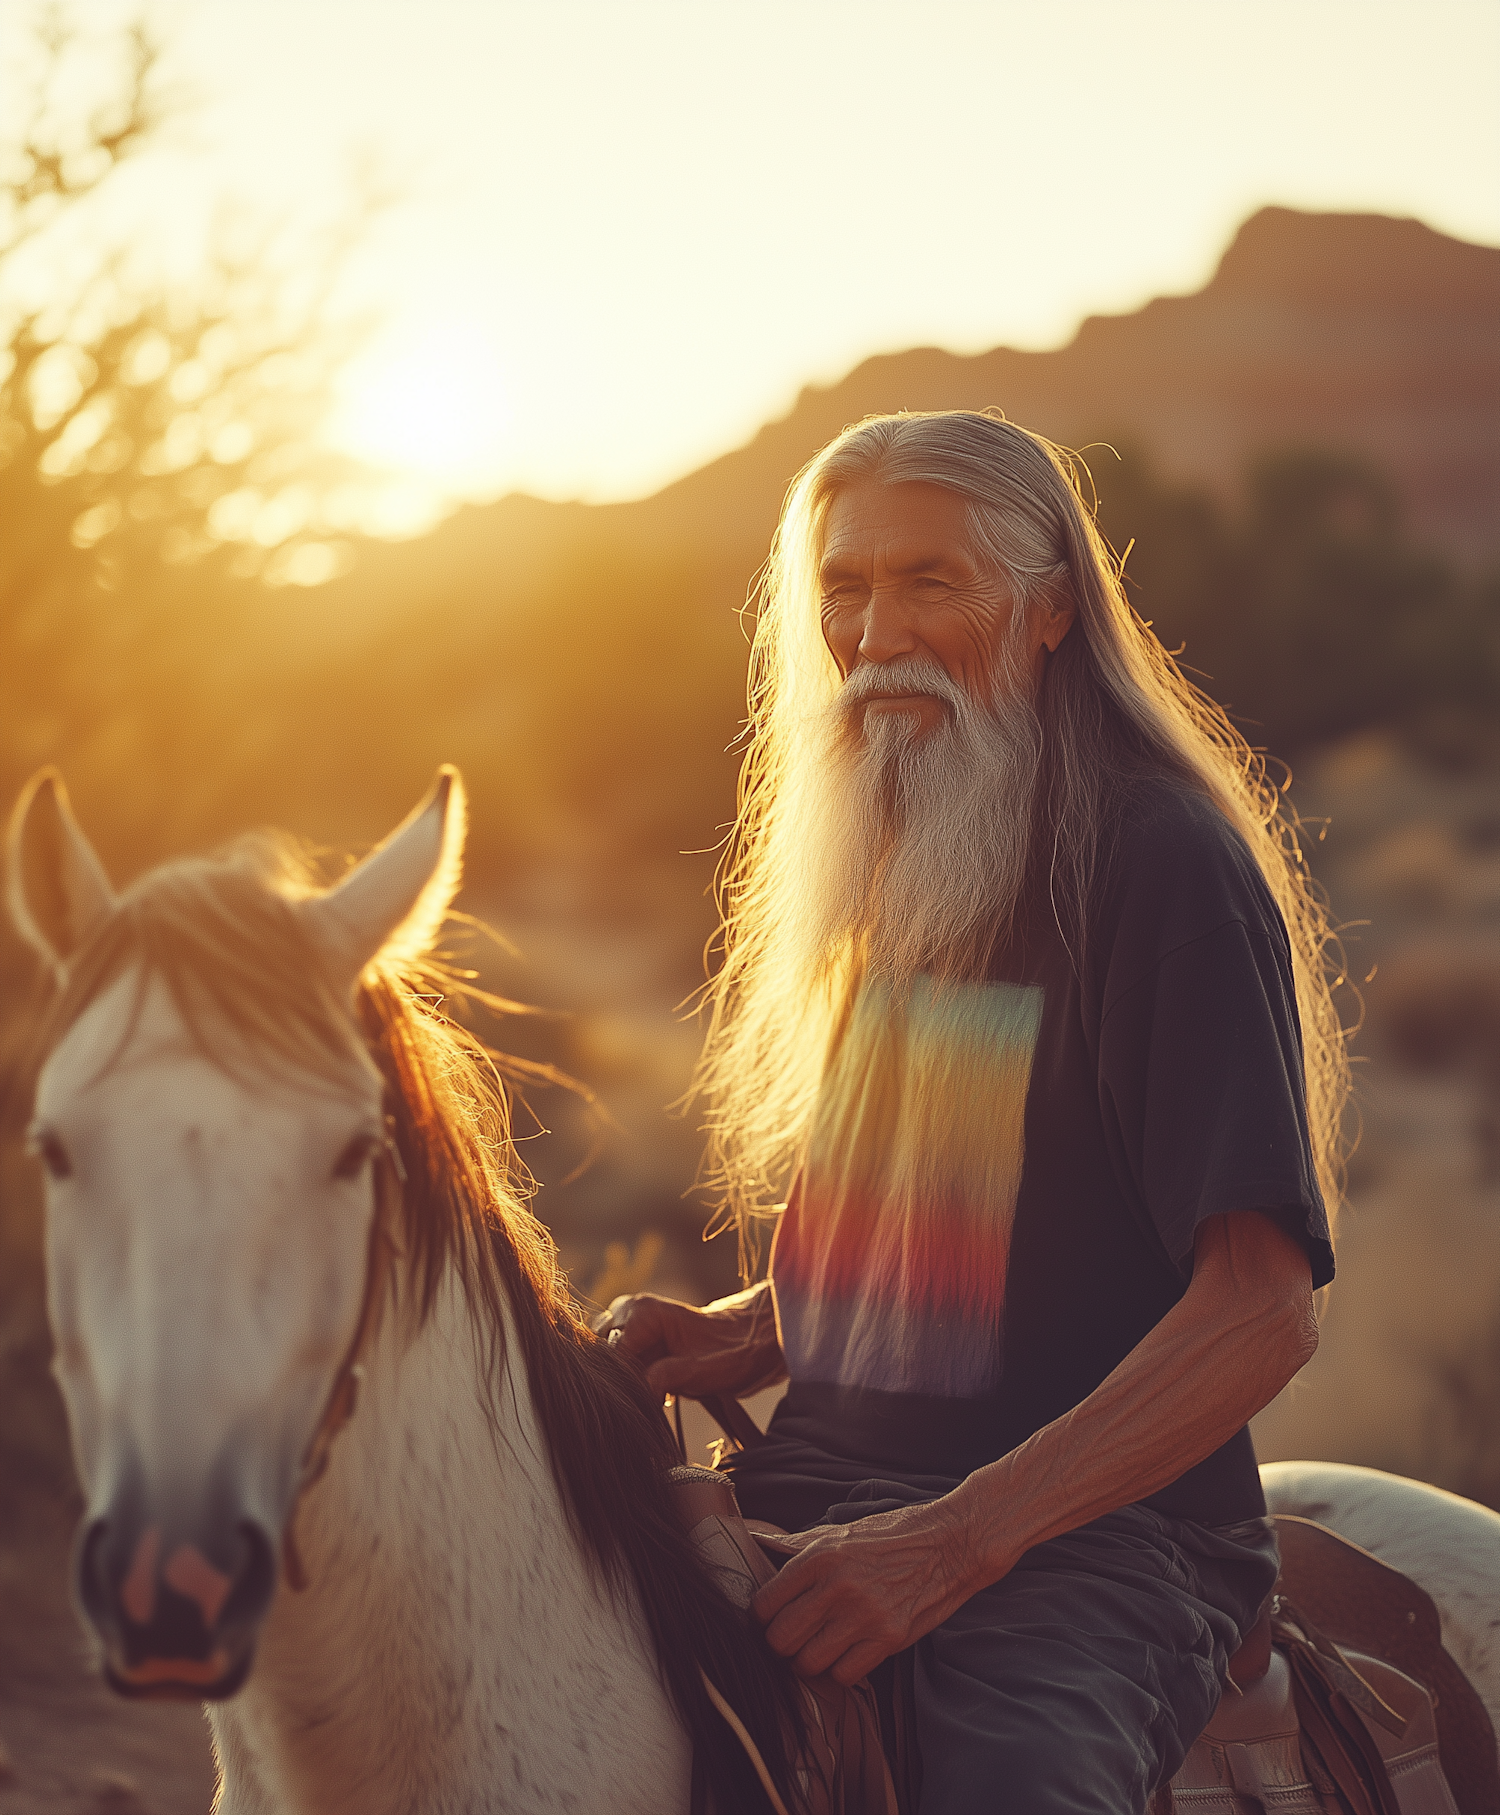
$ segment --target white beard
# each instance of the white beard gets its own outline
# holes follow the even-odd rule
[[[1006,673],[990,701],[981,704],[933,662],[902,661],[856,667],[816,728],[816,772],[807,777],[798,841],[804,853],[804,960],[814,974],[853,944],[866,971],[903,990],[923,971],[943,982],[969,981],[981,972],[993,939],[1008,923],[1024,881],[1040,752],[1040,730],[1027,673],[1009,649],[1000,658]],[[870,714],[860,710],[870,695],[894,688],[933,694],[949,704],[943,721],[921,737],[919,716],[889,706]]]

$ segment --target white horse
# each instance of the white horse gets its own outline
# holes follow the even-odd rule
[[[13,821],[11,887],[15,920],[59,974],[31,1136],[48,1174],[49,1307],[86,1508],[77,1554],[77,1596],[101,1640],[107,1677],[122,1693],[207,1699],[220,1768],[219,1815],[353,1815],[492,1810],[662,1815],[687,1809],[695,1755],[724,1815],[765,1805],[702,1687],[704,1670],[740,1711],[785,1791],[791,1770],[780,1741],[795,1691],[783,1667],[733,1619],[674,1524],[663,1479],[672,1455],[665,1422],[637,1382],[577,1321],[547,1238],[514,1191],[503,1095],[479,1048],[436,1011],[424,963],[458,881],[463,831],[462,787],[448,770],[423,805],[335,889],[317,891],[287,845],[268,839],[162,867],[117,897],[50,772],[32,782]],[[1500,1722],[1500,1517],[1438,1492],[1365,1472],[1288,1464],[1266,1472],[1276,1508],[1320,1518],[1414,1575],[1440,1602],[1448,1645]]]
[[[664,1474],[676,1457],[661,1408],[574,1312],[549,1239],[515,1194],[503,1095],[481,1049],[437,1012],[417,973],[458,883],[464,819],[459,778],[448,770],[408,822],[329,893],[315,891],[287,844],[265,839],[153,872],[117,898],[50,772],[33,781],[12,825],[12,913],[60,975],[31,1138],[47,1172],[49,1311],[86,1508],[77,1551],[77,1595],[102,1644],[107,1679],[122,1693],[207,1700],[220,1770],[219,1815],[365,1815],[492,1810],[659,1815],[688,1808],[694,1754],[723,1811],[764,1807],[740,1748],[708,1702],[700,1667],[737,1708],[786,1788],[782,1719],[795,1692],[787,1667],[742,1629],[674,1521]]]

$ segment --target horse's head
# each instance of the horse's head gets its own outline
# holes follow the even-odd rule
[[[381,1080],[361,1038],[352,1006],[356,979],[376,954],[410,956],[427,949],[457,885],[463,837],[462,786],[446,770],[427,799],[390,838],[331,891],[315,890],[279,846],[239,847],[223,858],[165,865],[117,897],[51,771],[30,783],[11,822],[10,899],[16,924],[52,967],[60,986],[36,1098],[31,1140],[47,1172],[47,1257],[56,1364],[88,1504],[75,1558],[78,1600],[103,1641],[108,1679],[125,1694],[214,1698],[234,1692],[248,1671],[258,1630],[276,1589],[285,1530],[312,1452],[342,1394],[361,1321],[386,1129]]]

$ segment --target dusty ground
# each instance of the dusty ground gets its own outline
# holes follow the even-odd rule
[[[214,1773],[206,1725],[199,1707],[188,1705],[141,1705],[114,1697],[93,1670],[86,1641],[67,1598],[68,1544],[73,1513],[70,1507],[37,1505],[8,1533],[0,1558],[0,1740],[6,1757],[0,1768],[0,1815],[207,1815],[212,1800]]]

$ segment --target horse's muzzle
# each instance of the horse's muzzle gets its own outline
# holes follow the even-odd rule
[[[255,1640],[278,1583],[274,1542],[256,1521],[246,1518],[197,1522],[200,1529],[186,1531],[118,1507],[81,1529],[75,1557],[75,1583],[79,1604],[104,1643],[106,1680],[121,1695],[149,1699],[218,1700],[234,1694],[245,1680],[253,1660]]]

